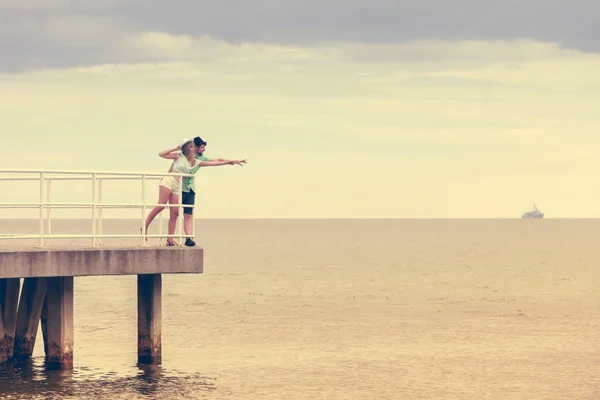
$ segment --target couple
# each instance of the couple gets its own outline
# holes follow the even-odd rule
[[[188,174],[195,174],[200,167],[228,165],[238,165],[243,166],[246,160],[211,159],[204,154],[207,143],[199,137],[192,139],[184,139],[180,142],[179,146],[159,153],[160,157],[173,160],[169,173],[174,172]],[[158,204],[178,204],[179,200],[180,181],[182,177],[171,175],[161,179],[159,183],[159,195]],[[196,191],[194,177],[184,177],[181,188],[183,205],[191,205],[195,204],[195,195]],[[170,209],[170,216],[168,226],[167,246],[178,246],[173,237],[177,221],[179,208],[173,205]],[[186,235],[192,235],[192,228],[193,208],[184,206],[184,231]],[[157,215],[166,207],[157,205],[148,215],[145,224],[144,234],[147,235],[148,227]],[[186,238],[185,246],[195,246],[195,242],[190,238]]]

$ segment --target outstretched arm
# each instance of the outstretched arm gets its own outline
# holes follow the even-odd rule
[[[175,148],[165,150],[159,153],[159,156],[166,159],[171,159],[175,160],[179,159],[180,156],[178,152],[180,151],[179,147],[175,147]]]
[[[214,159],[216,160],[206,161],[201,161],[200,164],[201,167],[212,166],[233,165],[237,165],[244,166],[242,165],[246,163],[246,160],[236,160],[218,159]]]

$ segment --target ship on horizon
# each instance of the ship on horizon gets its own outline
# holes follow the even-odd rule
[[[539,211],[536,204],[533,204],[533,209],[530,211],[523,213],[522,216],[523,219],[540,219],[544,217],[544,214]]]

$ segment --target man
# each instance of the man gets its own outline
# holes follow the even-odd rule
[[[225,162],[231,165],[238,165],[242,166],[247,160],[229,160],[221,158],[212,159],[204,155],[205,150],[207,143],[199,137],[193,138],[196,154],[195,158],[198,162],[190,172],[191,174],[195,174],[201,166],[201,161],[212,161]],[[186,177],[183,179],[182,190],[182,196],[181,203],[185,205],[195,205],[195,193],[196,195],[195,181],[194,177]],[[184,207],[184,223],[183,227],[186,235],[193,235],[192,228],[193,208],[189,207]],[[186,238],[185,246],[191,247],[195,246],[195,242],[190,238]],[[172,165],[169,171],[172,172]]]
[[[195,193],[196,195],[195,180],[193,177],[184,178],[184,183],[182,187],[182,204],[191,205],[195,205]],[[196,150],[196,159],[202,161],[211,161],[211,159],[203,154],[207,143],[198,136],[194,138],[194,143]],[[184,231],[186,235],[193,235],[192,228],[193,208],[188,207],[184,207]],[[195,242],[190,238],[186,238],[185,246],[191,247],[195,246]],[[191,173],[196,173],[200,167],[199,163]],[[217,161],[223,161],[223,159],[217,159]]]

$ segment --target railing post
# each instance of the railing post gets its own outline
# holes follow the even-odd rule
[[[49,204],[50,203],[51,193],[51,181],[50,177],[47,181],[46,194],[46,201],[47,205],[46,214],[47,236],[51,237],[51,208]]]
[[[141,237],[141,245],[144,246],[146,245],[144,234],[145,219],[146,209],[145,193],[146,185],[146,176],[144,173],[142,176],[142,196],[141,194],[142,202],[141,224],[142,230],[140,231]]]
[[[102,204],[102,187],[103,179],[99,177],[98,182],[98,203],[99,205],[98,212],[97,231],[99,236],[99,240],[100,244],[102,243],[103,227],[103,208],[101,204]]]
[[[179,196],[179,201],[178,210],[179,208],[178,217],[178,222],[179,238],[179,242],[181,245],[182,237],[182,231],[184,220],[183,210],[182,195],[182,190],[184,182],[184,177],[180,175]]]
[[[96,245],[96,173],[92,173],[92,246],[95,247]]]
[[[44,246],[44,186],[45,172],[41,171],[40,174],[40,200],[39,217],[39,221],[40,239],[39,246],[42,247]]]
[[[159,229],[159,239],[162,240],[163,238],[163,232],[164,218],[164,214],[162,211],[159,215],[160,220]]]

